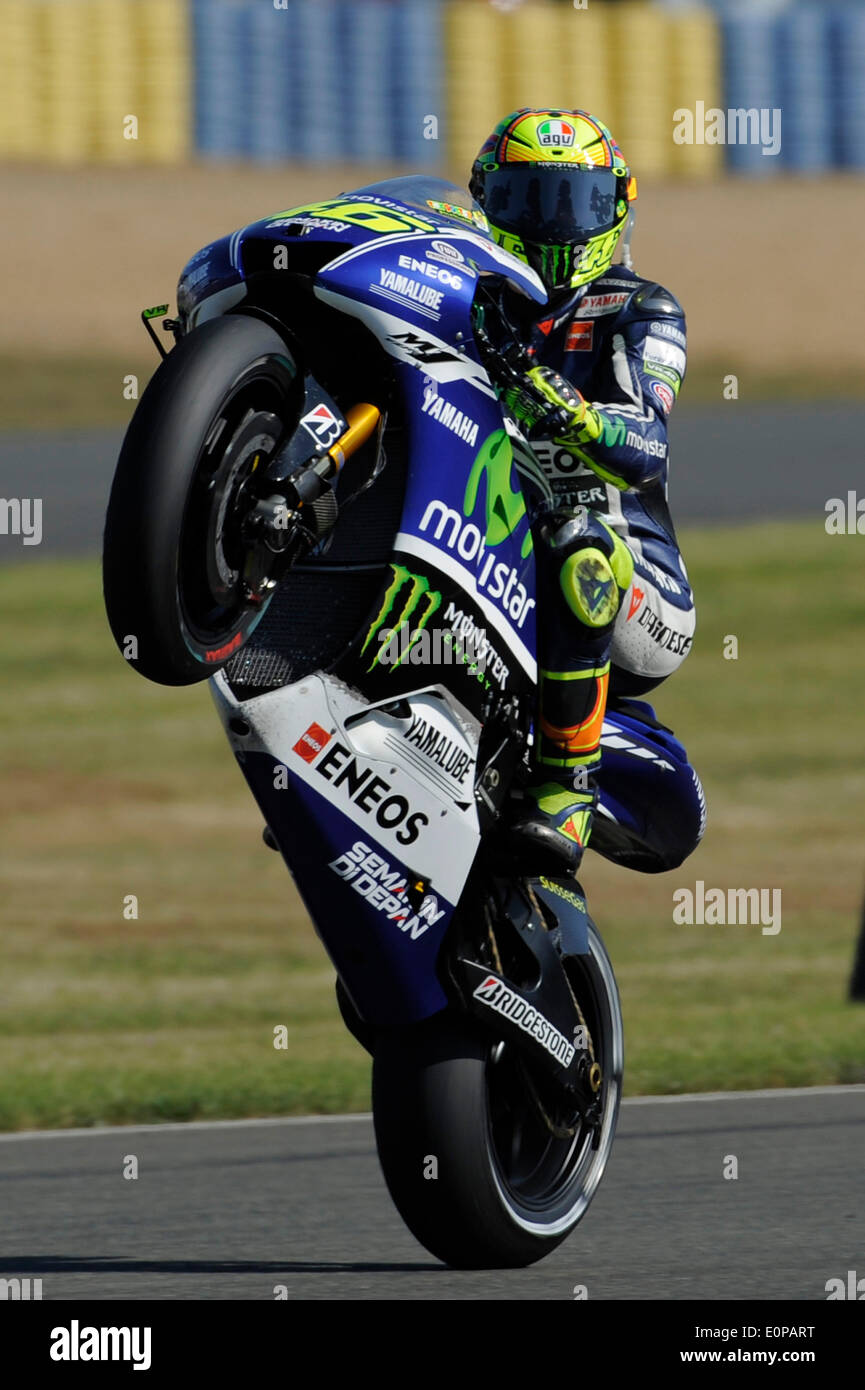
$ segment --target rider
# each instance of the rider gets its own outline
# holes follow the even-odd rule
[[[596,803],[601,734],[608,695],[644,694],[677,669],[691,647],[695,624],[692,596],[667,504],[667,421],[685,373],[684,311],[670,292],[631,270],[628,237],[637,187],[617,143],[602,122],[580,110],[523,109],[508,114],[484,143],[473,166],[469,191],[484,210],[496,241],[535,268],[549,294],[543,310],[512,290],[504,290],[500,308],[525,345],[530,362],[521,384],[505,392],[505,401],[532,443],[554,492],[554,501],[540,504],[534,530],[538,563],[540,723],[534,747],[535,777],[527,790],[529,809],[514,823],[513,842],[553,871],[577,872],[590,834]],[[625,263],[611,264],[621,244]]]

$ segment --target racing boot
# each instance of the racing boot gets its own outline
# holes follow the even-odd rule
[[[601,756],[600,738],[607,698],[609,661],[600,666],[568,672],[542,671],[540,728],[535,747],[534,774],[524,793],[524,808],[512,825],[509,842],[521,861],[531,862],[533,873],[577,875],[590,834],[597,798],[596,775]],[[569,705],[572,722],[561,719]]]
[[[521,862],[532,862],[532,873],[577,874],[590,834],[597,798],[597,777],[601,756],[600,741],[607,701],[610,668],[609,654],[613,625],[633,574],[633,557],[621,539],[601,520],[588,517],[582,507],[569,515],[554,514],[539,531],[547,556],[555,559],[558,581],[546,597],[543,608],[547,629],[547,667],[540,670],[539,717],[533,757],[534,775],[524,794],[524,805],[510,828],[509,846]]]

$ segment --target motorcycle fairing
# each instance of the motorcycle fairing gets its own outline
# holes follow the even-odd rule
[[[444,345],[455,379],[439,386],[401,345],[394,371],[408,432],[408,464],[399,537],[371,620],[329,674],[322,671],[244,702],[234,696],[226,673],[211,682],[230,742],[332,959],[363,1018],[380,1023],[425,1017],[447,1003],[435,976],[435,958],[477,851],[480,835],[474,792],[482,708],[489,693],[529,692],[534,678],[534,581],[529,524],[500,407],[471,342],[470,306],[478,272],[456,261],[450,238],[423,238],[423,249],[413,249],[418,237],[367,235],[370,250],[325,275],[344,307],[365,307],[344,294],[347,280],[368,295],[383,266],[411,276],[413,263],[431,258],[444,331],[453,341]],[[415,640],[438,612],[446,633],[463,638],[479,629],[489,634],[481,663],[463,660],[422,671],[413,660]],[[413,913],[400,912],[382,885],[360,894],[373,880],[353,871],[362,845],[390,882],[423,887]],[[383,625],[411,630],[407,660],[384,665],[379,638]],[[410,304],[400,318],[388,308],[372,310],[380,336],[413,333]],[[471,233],[463,241],[477,260],[487,255],[483,239]],[[502,254],[497,246],[487,260],[500,273]],[[415,338],[428,343],[425,320]],[[531,272],[518,270],[533,292]]]
[[[464,381],[494,401],[497,395],[479,359],[470,324],[470,311],[480,273],[504,276],[538,303],[546,299],[540,280],[520,260],[472,232],[448,232],[447,237],[419,233],[388,235],[341,253],[320,270],[314,284],[318,299],[363,322],[392,357],[413,367],[421,367],[432,380],[443,383]]]
[[[335,678],[320,672],[288,687],[241,702],[232,693],[222,672],[213,681],[214,695],[235,753],[266,755],[270,760],[270,780],[281,791],[300,783],[353,820],[357,832],[375,835],[384,850],[429,882],[449,900],[456,902],[472,861],[479,835],[474,797],[457,797],[445,789],[439,766],[432,768],[404,736],[406,720],[430,721],[436,690],[425,687],[401,699],[406,713],[389,717],[387,704],[378,710]],[[470,753],[469,774],[474,766],[478,740],[469,723],[451,720],[452,735]],[[445,691],[436,714],[437,721],[446,728],[451,711]],[[271,826],[278,840],[278,826]]]
[[[408,459],[402,517],[389,568],[370,622],[336,667],[340,676],[375,700],[417,685],[415,658],[429,653],[438,634],[458,639],[451,650],[452,660],[433,677],[445,680],[462,702],[480,716],[491,695],[512,691],[527,697],[536,680],[534,570],[530,525],[509,439],[496,406],[476,395],[470,400],[463,382],[439,390],[410,367],[397,372],[403,392],[409,439]],[[406,651],[399,663],[382,661],[387,633],[395,633]],[[457,413],[471,434],[468,440],[457,437],[440,421],[444,410]]]
[[[424,628],[453,630],[454,624],[484,635],[499,690],[512,689],[525,695],[536,680],[534,570],[530,522],[510,438],[489,381],[479,364],[449,348],[447,362],[404,358],[405,339],[436,346],[427,330],[414,332],[409,320],[358,302],[367,322],[386,347],[400,338],[394,370],[408,435],[407,468],[402,517],[391,563],[372,622],[337,668],[342,677],[374,698],[416,683],[408,662],[383,668],[369,647],[398,621],[401,625],[410,620],[417,639]],[[448,680],[464,703],[479,713],[491,684],[468,663]],[[462,317],[451,323],[451,332],[469,333],[468,299]],[[356,303],[340,293],[330,302]],[[483,374],[484,390],[477,387],[478,372]],[[370,275],[368,267],[360,276],[365,285]]]
[[[187,331],[210,318],[226,313],[243,301],[247,292],[244,275],[238,256],[241,231],[220,238],[204,247],[194,255],[182,270],[179,280],[176,297],[179,315]]]
[[[379,182],[329,199],[265,217],[214,241],[197,252],[182,270],[177,291],[178,313],[187,331],[199,323],[238,306],[246,297],[251,250],[264,244],[285,247],[291,265],[291,252],[311,248],[327,263],[329,248],[337,258],[341,253],[395,235],[397,239],[426,232],[450,241],[469,243],[475,270],[503,274],[538,302],[545,302],[545,292],[537,276],[523,262],[497,245],[487,231],[482,212],[464,190],[444,180],[420,175]],[[460,208],[462,215],[444,213],[430,205],[437,202],[444,207]]]
[[[406,900],[405,885],[413,880],[410,868],[385,848],[376,837],[294,777],[289,792],[273,790],[271,758],[255,753],[244,759],[243,772],[273,832],[317,932],[362,1019],[374,1026],[405,1024],[427,1017],[445,1008],[447,1001],[435,971],[444,928],[455,905],[431,890],[415,906]]]
[[[404,737],[414,722],[435,723],[468,758],[465,784],[473,787],[479,727],[466,710],[457,713],[447,690],[427,687],[404,698],[395,714],[389,713],[389,702],[377,710],[331,675],[319,674],[244,702],[236,699],[222,671],[211,680],[212,693],[236,757],[301,893],[323,942],[363,1018],[374,1024],[423,1018],[445,1006],[446,999],[436,979],[434,962],[476,852],[480,834],[473,794],[447,786],[443,770]],[[360,843],[381,860],[377,878],[350,857]],[[412,903],[412,885],[419,885],[419,897]]]

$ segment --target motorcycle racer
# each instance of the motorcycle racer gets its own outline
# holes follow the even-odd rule
[[[648,692],[680,666],[692,645],[695,623],[693,598],[667,503],[667,420],[686,372],[685,314],[670,291],[632,271],[626,240],[638,187],[607,126],[584,111],[523,108],[504,117],[483,145],[472,168],[470,191],[485,213],[495,240],[536,269],[549,294],[543,310],[509,290],[503,293],[502,308],[527,350],[527,367],[521,384],[505,392],[504,399],[537,453],[555,498],[538,506],[534,528],[539,586],[539,723],[533,753],[535,776],[526,793],[530,808],[515,821],[511,841],[556,871],[577,872],[591,832],[596,807],[601,735],[608,696],[627,697]],[[678,821],[679,844],[667,849],[665,867],[672,867],[696,847],[703,819],[689,810]],[[612,263],[623,246],[626,263]]]

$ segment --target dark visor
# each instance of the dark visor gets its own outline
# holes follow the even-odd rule
[[[495,226],[529,241],[550,244],[579,244],[613,226],[616,222],[617,178],[613,170],[558,165],[539,168],[535,165],[507,164],[484,174],[484,211]]]

